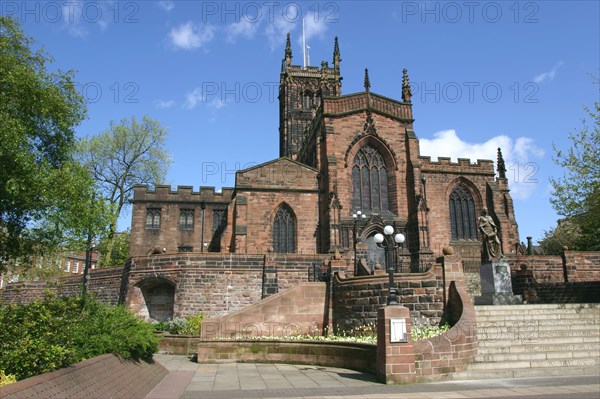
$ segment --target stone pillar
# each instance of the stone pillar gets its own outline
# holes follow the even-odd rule
[[[522,300],[521,296],[513,294],[510,267],[508,263],[504,260],[496,260],[486,262],[480,266],[481,292],[481,296],[475,298],[475,305],[498,305],[521,304]]]
[[[399,384],[415,382],[416,376],[416,369],[414,349],[412,341],[410,337],[411,331],[410,313],[408,308],[398,305],[386,306],[378,309],[377,332],[378,336],[377,347],[376,373],[379,380],[388,384],[400,383]],[[390,325],[390,320],[400,318],[405,319],[408,342],[391,342]]]

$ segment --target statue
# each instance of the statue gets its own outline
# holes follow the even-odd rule
[[[501,243],[498,237],[498,229],[490,215],[489,217],[487,208],[482,208],[482,214],[478,219],[478,226],[483,238],[483,261],[485,262],[501,258],[502,256],[501,247]]]

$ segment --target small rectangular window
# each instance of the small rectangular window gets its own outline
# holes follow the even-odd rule
[[[72,272],[75,274],[77,274],[79,271],[79,263],[80,262],[76,261],[74,263]]]
[[[64,271],[66,272],[70,272],[70,260],[66,260],[65,264],[65,268]]]
[[[147,209],[146,225],[146,229],[159,229],[160,227],[160,218],[161,216],[160,209],[151,208]]]
[[[191,252],[193,251],[193,247],[189,246],[179,246],[178,248],[178,252]]]

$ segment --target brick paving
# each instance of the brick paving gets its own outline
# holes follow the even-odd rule
[[[169,370],[170,374],[161,381],[146,398],[153,399],[223,399],[286,398],[291,399],[310,398],[314,399],[321,398],[333,399],[346,398],[375,399],[471,399],[475,398],[532,399],[600,399],[600,376],[567,376],[563,377],[457,381],[403,385],[385,385],[377,382],[373,375],[345,369],[316,366],[281,364],[253,364],[249,363],[197,364],[190,361],[186,356],[166,355],[155,355],[155,359]]]

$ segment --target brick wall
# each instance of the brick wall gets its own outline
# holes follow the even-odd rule
[[[86,398],[144,398],[169,372],[159,363],[150,363],[142,361],[125,361],[112,354],[108,354],[86,360],[66,368],[32,377],[4,387],[0,388],[0,397],[7,399],[18,398],[43,399],[48,398],[71,398],[75,399]]]

